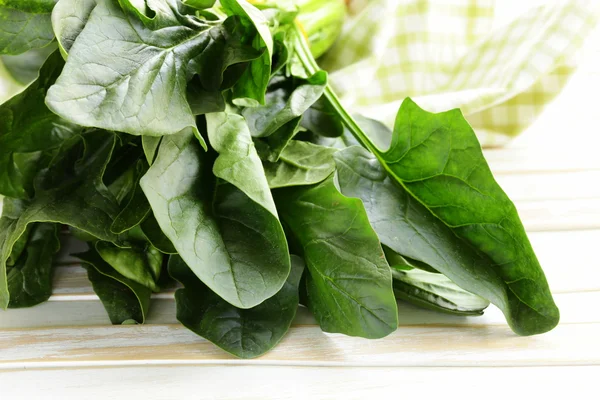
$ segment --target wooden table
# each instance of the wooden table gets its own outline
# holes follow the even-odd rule
[[[564,92],[527,133],[505,149],[487,150],[486,155],[497,179],[516,204],[549,281],[562,315],[560,326],[548,334],[531,337],[517,337],[509,330],[500,312],[491,306],[483,317],[453,317],[400,304],[400,329],[385,339],[372,341],[322,333],[308,314],[301,309],[291,332],[276,349],[260,359],[248,361],[234,359],[176,323],[172,293],[156,297],[147,326],[112,326],[80,267],[72,265],[57,268],[55,293],[48,303],[30,309],[0,312],[0,399],[48,399],[93,398],[112,399],[126,396],[148,400],[171,398],[261,399],[270,398],[367,398],[411,396],[477,398],[553,398],[566,395],[573,399],[598,398],[597,381],[600,377],[600,159],[598,92],[600,85],[600,53],[597,48]]]

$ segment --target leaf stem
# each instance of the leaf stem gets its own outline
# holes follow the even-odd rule
[[[337,113],[343,122],[355,138],[367,149],[374,154],[378,156],[379,152],[377,148],[350,114],[346,110],[341,103],[339,98],[328,82],[323,93],[330,104]],[[297,21],[295,27],[294,41],[295,43],[294,49],[304,67],[309,75],[313,75],[317,72],[321,70],[311,53],[307,42],[302,32],[302,28]]]

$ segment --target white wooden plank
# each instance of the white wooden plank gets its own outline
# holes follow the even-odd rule
[[[110,321],[100,301],[84,301],[73,299],[73,301],[50,301],[31,308],[0,311],[0,329],[18,329],[52,327],[94,326],[110,326]],[[493,306],[488,307],[483,316],[471,317],[457,316],[420,308],[404,302],[399,302],[399,326],[420,325],[442,325],[459,326],[506,325],[505,319],[500,310]],[[600,291],[593,292],[565,293],[554,295],[555,300],[561,311],[561,323],[591,323],[600,322]],[[178,324],[176,317],[176,306],[174,300],[170,299],[157,299],[152,302],[147,324]],[[316,325],[315,321],[309,310],[300,307],[293,325]]]
[[[517,398],[522,399],[564,398],[587,399],[597,394],[597,378],[600,374],[600,366],[566,367],[478,368],[402,368],[378,367],[368,368],[328,367],[234,366],[200,366],[143,367],[28,370],[0,371],[0,384],[4,398],[59,400],[142,398],[146,400],[183,399],[256,400],[279,399],[354,399],[415,398],[478,400],[483,397],[488,400]]]
[[[316,326],[295,326],[275,349],[258,359],[252,360],[236,359],[181,326],[169,325],[57,328],[0,331],[0,369],[37,368],[57,368],[69,366],[108,366],[212,364],[259,365],[412,367],[466,366],[600,365],[600,347],[597,342],[600,331],[600,323],[590,324],[563,324],[547,334],[527,337],[518,337],[505,326],[404,326],[384,339],[372,340],[324,333]]]
[[[553,200],[535,201],[520,201],[515,202],[518,211],[525,229],[529,232],[568,230],[596,229],[600,228],[600,199],[596,198],[592,199]]]

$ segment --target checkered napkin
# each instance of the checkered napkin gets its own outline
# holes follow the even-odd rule
[[[542,110],[561,90],[574,70],[574,56],[598,20],[600,0],[547,1],[543,6],[532,8],[508,24],[493,30],[494,0],[352,0],[351,9],[355,14],[347,23],[343,33],[336,45],[322,61],[322,66],[332,72],[330,78],[345,105],[354,111],[392,125],[401,101],[409,96],[428,111],[437,112],[459,107],[474,128],[483,144],[489,146],[501,144],[520,133],[532,123]]]

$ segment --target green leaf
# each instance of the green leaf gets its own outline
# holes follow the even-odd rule
[[[323,96],[318,100],[304,113],[301,124],[306,129],[318,135],[326,137],[338,137],[343,135],[345,129],[342,121],[336,112],[326,100]]]
[[[247,69],[233,88],[233,103],[239,106],[247,106],[254,107],[260,105],[265,104],[265,93],[271,74],[271,66],[273,54],[273,39],[270,32],[269,23],[261,11],[256,8],[245,0],[221,0],[221,4],[225,11],[229,15],[242,16],[242,22],[245,26],[254,28],[257,34],[252,43],[253,47],[257,50],[265,50],[261,56],[251,62],[249,68]]]
[[[97,6],[97,0],[59,0],[52,12],[51,21],[52,19],[52,27],[56,36],[61,53],[66,57],[76,39],[84,28],[87,21],[92,11]]]
[[[150,166],[153,163],[162,138],[161,137],[143,136],[142,139],[142,145],[145,156],[148,163]]]
[[[47,90],[55,81],[60,74],[64,63],[57,51],[46,60],[39,74],[39,78],[35,81],[24,91],[0,106],[0,194],[10,197],[24,199],[31,197],[33,193],[33,178],[39,170],[38,163],[41,151],[47,151],[58,147],[67,140],[80,132],[80,128],[65,121],[48,110],[44,103]]]
[[[53,260],[60,247],[58,236],[58,225],[54,224],[41,223],[34,224],[29,235],[22,235],[27,239],[26,246],[10,270],[7,277],[10,296],[9,308],[31,307],[47,300],[52,293],[52,284]]]
[[[41,48],[47,46],[54,38],[50,19],[50,15],[57,0],[0,0],[0,54],[21,54],[31,49]]]
[[[384,245],[382,245],[383,250],[385,255],[388,262],[392,268],[400,270],[404,270],[419,269],[432,273],[440,273],[429,265],[421,261],[412,259],[408,257],[399,254],[394,251],[388,247]],[[368,215],[372,215],[368,210],[367,212]]]
[[[279,291],[289,274],[290,263],[286,240],[280,223],[273,213],[231,184],[220,180],[216,182],[211,170],[212,166],[211,154],[202,152],[196,139],[190,134],[181,134],[163,138],[156,160],[141,181],[141,185],[150,203],[155,216],[162,230],[191,269],[205,284],[226,301],[239,308],[250,308],[259,304]],[[259,200],[268,203],[268,199],[261,199],[258,189],[255,194]],[[224,177],[228,171],[221,171]]]
[[[33,49],[18,55],[4,55],[0,56],[0,60],[6,69],[17,82],[26,86],[35,80],[39,75],[40,69],[48,58],[57,48],[56,43],[52,43],[45,47],[37,49]]]
[[[148,17],[128,2],[123,0],[123,8],[114,0],[101,0],[91,13],[85,26],[70,50],[64,72],[48,93],[47,103],[51,110],[69,120],[84,126],[96,127],[138,135],[158,136],[174,134],[184,131],[192,132],[200,138],[192,111],[187,101],[186,90],[188,75],[199,73],[202,80],[205,76],[213,87],[205,89],[216,90],[221,86],[222,72],[214,64],[208,69],[209,57],[216,50],[219,55],[230,41],[225,35],[235,36],[244,34],[234,19],[230,19],[223,25],[210,25],[191,15],[182,15],[178,10],[177,0],[167,0],[151,3],[153,18]],[[239,60],[234,53],[230,58],[230,63]]]
[[[146,287],[132,280],[126,278],[114,270],[110,265],[105,262],[95,250],[90,250],[85,253],[75,255],[87,265],[88,277],[92,284],[94,290],[102,302],[113,324],[122,324],[127,322],[133,320],[139,323],[144,323],[149,309],[152,291]]]
[[[83,144],[78,139],[78,144],[69,149],[57,159],[53,165],[44,172],[34,199],[28,202],[4,199],[4,216],[0,221],[0,307],[4,308],[8,305],[9,295],[6,278],[6,263],[15,244],[26,231],[29,224],[36,222],[50,222],[68,225],[88,233],[97,238],[108,241],[117,241],[117,237],[110,231],[110,226],[118,211],[118,207],[114,199],[102,182],[102,177],[115,145],[115,134],[95,130],[83,136]],[[66,160],[75,162],[69,170],[65,168]],[[74,155],[80,155],[83,150],[82,158]]]
[[[265,353],[277,345],[287,332],[295,316],[299,301],[298,287],[304,266],[302,260],[296,256],[292,256],[292,268],[289,277],[279,292],[256,307],[249,309],[239,309],[226,302],[204,285],[178,256],[172,256],[169,261],[169,271],[172,277],[184,285],[185,289],[179,289],[175,295],[177,306],[177,318],[182,324],[195,333],[205,338],[224,350],[240,358],[255,358]]]
[[[360,200],[346,197],[338,193],[331,178],[315,186],[281,189],[276,196],[278,206],[283,219],[304,250],[304,257],[308,267],[307,286],[309,305],[321,327],[325,331],[369,338],[378,338],[386,336],[395,330],[398,324],[396,303],[392,289],[391,273],[378,239],[369,222],[365,211]]]
[[[161,252],[165,254],[176,254],[177,251],[171,242],[166,236],[161,229],[158,223],[153,215],[149,215],[140,225],[143,233],[147,240],[156,248]]]
[[[139,160],[136,166],[136,173],[134,177],[135,186],[131,191],[127,202],[113,222],[110,229],[114,234],[120,234],[133,228],[141,223],[150,213],[150,206],[146,197],[139,183],[140,178],[145,174],[148,168],[143,161]]]
[[[263,140],[268,144],[269,150],[266,159],[271,162],[277,162],[281,156],[281,153],[284,151],[291,141],[296,135],[300,129],[300,122],[302,117],[298,117],[285,124],[268,137]]]
[[[264,167],[267,179],[271,188],[277,188],[293,186],[312,185],[321,182],[331,175],[335,170],[335,163],[333,155],[337,150],[332,148],[312,144],[308,142],[293,140],[289,144],[283,151],[277,163],[265,162]]]
[[[149,249],[131,248],[120,248],[111,243],[100,241],[96,243],[96,250],[103,260],[122,276],[148,288],[155,292],[160,290],[156,283],[160,276],[160,272],[162,265],[162,258],[155,257],[157,250],[150,247]]]
[[[283,126],[301,116],[314,103],[318,100],[323,93],[327,80],[327,75],[324,71],[320,71],[315,74],[306,80],[298,79],[294,80],[287,78],[283,75],[274,77],[269,86],[269,90],[266,95],[265,105],[263,106],[244,109],[242,113],[248,123],[252,137],[266,137],[271,135]]]
[[[385,152],[376,150],[385,170],[367,153],[358,149],[349,150],[345,169],[359,168],[348,179],[343,179],[342,166],[338,164],[340,184],[345,195],[362,197],[367,209],[378,210],[371,218],[382,242],[398,253],[428,264],[448,277],[462,288],[489,300],[503,311],[511,328],[517,333],[523,335],[542,333],[551,329],[559,322],[559,312],[553,300],[544,275],[529,242],[514,206],[495,181],[484,158],[474,133],[458,110],[437,114],[427,113],[407,98],[399,112],[390,149]],[[343,183],[354,181],[355,191]],[[344,157],[344,151],[335,156],[340,160]],[[386,227],[379,226],[375,221],[383,221]],[[373,202],[371,208],[366,202]]]
[[[216,1],[217,0],[182,0],[183,4],[190,7],[200,10],[213,7]]]
[[[421,307],[456,315],[482,315],[484,310],[490,304],[487,300],[463,290],[442,274],[428,272],[417,269],[410,270],[392,270],[394,292],[397,298]]]
[[[206,115],[206,119],[209,141],[212,147],[219,155],[214,163],[213,170],[214,175],[234,185],[251,199],[277,217],[277,211],[269,187],[260,158],[257,153],[245,119],[239,115],[227,113],[214,113]]]

